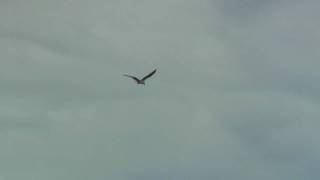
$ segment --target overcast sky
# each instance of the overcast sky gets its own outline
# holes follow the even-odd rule
[[[319,136],[320,118],[320,50],[320,1],[312,0],[128,0],[0,0],[0,180],[197,180],[315,180],[319,178],[320,150]],[[159,71],[143,86],[137,86],[133,81],[122,76],[126,72],[141,77],[155,68]]]

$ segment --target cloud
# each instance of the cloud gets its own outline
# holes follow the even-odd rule
[[[318,84],[318,61],[317,40],[319,36],[317,18],[319,14],[316,8],[319,3],[315,1],[237,1],[233,0],[197,1],[185,0],[143,1],[84,0],[76,1],[23,1],[15,0],[0,2],[0,82],[1,86],[0,135],[1,148],[0,179],[114,179],[260,179],[314,179],[319,176],[316,168],[319,161],[318,126],[319,113]],[[122,73],[144,74],[157,67],[158,72],[143,88],[122,77]]]

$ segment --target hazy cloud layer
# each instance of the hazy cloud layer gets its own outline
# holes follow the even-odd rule
[[[320,14],[318,10],[320,2],[309,0],[304,1],[224,0],[164,0],[160,1],[150,0],[54,0],[2,0],[0,4],[0,144],[0,180],[106,180],[148,179],[161,180],[166,179],[183,180],[188,179],[210,180],[214,179],[229,180],[237,179],[250,180],[313,180],[320,176],[318,166],[320,162],[319,123],[320,116],[319,71]],[[122,73],[144,74],[157,67],[159,72],[144,86],[137,86],[130,80],[123,77]]]

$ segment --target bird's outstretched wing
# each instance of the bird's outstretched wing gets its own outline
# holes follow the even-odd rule
[[[153,70],[153,71],[144,77],[143,76],[142,81],[146,80],[147,79],[156,73],[156,69]]]
[[[136,77],[131,75],[124,74],[124,76],[131,78],[137,82],[137,84],[140,80]]]

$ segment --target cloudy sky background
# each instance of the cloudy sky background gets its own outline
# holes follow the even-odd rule
[[[319,138],[320,114],[319,78],[320,2],[315,0],[201,0],[54,0],[0,0],[0,180],[126,180],[130,179],[149,180],[173,179],[178,180],[258,180],[311,180],[319,178],[320,148]],[[156,67],[159,72],[144,86],[136,86],[132,80],[122,77],[123,72],[142,75],[149,72]]]

